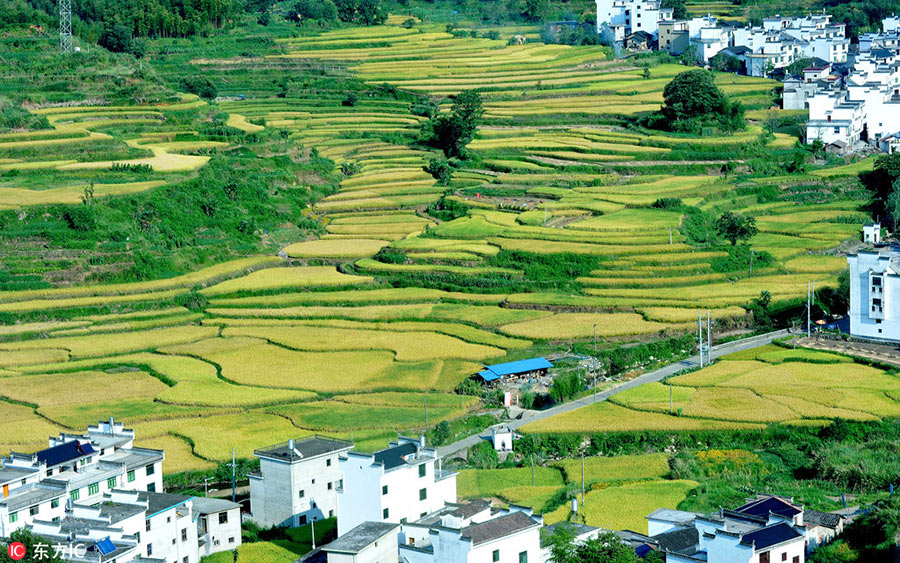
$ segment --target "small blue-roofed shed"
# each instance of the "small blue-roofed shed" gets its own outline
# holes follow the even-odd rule
[[[544,372],[548,369],[553,367],[553,364],[543,357],[529,359],[509,362],[487,366],[482,371],[477,374],[485,383],[490,383],[501,379],[505,377]]]

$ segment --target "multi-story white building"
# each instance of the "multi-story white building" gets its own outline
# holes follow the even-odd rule
[[[662,8],[660,0],[596,0],[597,14],[597,33],[601,32],[604,26],[608,27],[612,33],[616,42],[620,42],[633,33],[643,31],[653,36],[657,36],[659,22],[672,20],[673,8]]]
[[[334,541],[322,547],[322,551],[326,554],[326,563],[396,563],[398,559],[398,533],[399,525],[381,522],[363,522]]]
[[[675,534],[688,532],[695,544],[675,550],[663,549],[667,563],[748,563],[771,562],[804,563],[807,549],[807,527],[803,521],[804,510],[787,499],[765,496],[750,500],[744,505],[734,510],[722,510],[711,515],[697,514],[674,510],[658,510],[648,516],[649,543],[656,541],[658,547],[670,543],[664,540]]]
[[[852,336],[900,341],[900,299],[891,296],[900,293],[900,253],[895,249],[884,249],[877,251],[867,251],[847,255],[850,274],[850,332]]]
[[[64,516],[67,505],[74,503],[91,504],[99,501],[104,493],[113,489],[122,489],[146,491],[162,491],[162,473],[163,451],[134,447],[134,431],[111,419],[89,427],[85,435],[65,434],[49,439],[49,448],[30,454],[12,452],[2,460],[0,471],[3,498],[0,502],[0,535],[5,536],[37,519],[58,520]]]
[[[477,500],[462,504],[451,504],[439,511],[417,521],[405,523],[401,526],[400,539],[400,559],[407,563],[467,563],[471,562],[538,563],[542,561],[540,530],[543,524],[542,517],[534,515],[530,509],[513,505],[508,509],[495,509],[485,501]]]
[[[302,440],[293,440],[254,451],[260,462],[260,473],[249,475],[252,520],[263,526],[301,526],[310,521],[337,516],[338,511],[338,492],[343,476],[339,461],[340,456],[350,451],[353,443],[320,436],[316,436]]]
[[[456,501],[456,472],[442,470],[441,459],[436,450],[425,447],[424,436],[419,440],[401,437],[388,448],[372,454],[363,454],[351,451],[340,458],[340,469],[343,474],[343,485],[338,490],[338,537],[365,521],[397,523],[414,521],[442,509],[446,504]]]
[[[201,497],[193,497],[194,518],[197,524],[198,550],[201,558],[222,551],[232,550],[241,544],[241,522],[240,505],[229,500]]]

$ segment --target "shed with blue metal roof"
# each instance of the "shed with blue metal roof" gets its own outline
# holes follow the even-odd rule
[[[514,377],[529,374],[545,373],[549,369],[555,366],[544,357],[534,358],[503,363],[487,366],[476,375],[486,383],[490,383],[506,377]]]

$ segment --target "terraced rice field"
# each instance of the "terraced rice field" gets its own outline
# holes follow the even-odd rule
[[[713,365],[698,371],[672,377],[661,383],[651,383],[614,395],[608,403],[595,405],[527,425],[522,430],[532,432],[567,432],[712,429],[739,426],[750,427],[772,423],[799,424],[825,424],[829,419],[866,420],[900,416],[900,377],[877,368],[855,362],[850,358],[825,352],[772,345],[723,357]]]
[[[626,119],[659,108],[662,89],[684,66],[652,66],[649,79],[627,62],[607,60],[605,49],[541,44],[507,45],[510,28],[498,40],[454,37],[427,23],[406,30],[394,19],[388,25],[337,30],[279,40],[281,51],[264,61],[303,60],[336,64],[376,88],[383,84],[429,95],[446,110],[447,96],[478,86],[484,98],[485,118],[469,148],[476,157],[444,187],[423,169],[438,153],[413,142],[426,118],[412,112],[408,99],[363,96],[354,104],[311,93],[216,103],[230,126],[251,133],[271,129],[348,169],[337,190],[309,210],[325,225],[322,238],[286,244],[282,255],[242,259],[167,280],[0,293],[0,311],[17,322],[0,327],[0,386],[34,407],[0,402],[0,441],[22,450],[41,447],[49,433],[77,429],[111,415],[139,426],[140,444],[171,449],[167,472],[204,467],[229,457],[232,445],[242,457],[263,445],[319,431],[354,440],[364,448],[378,448],[398,431],[424,429],[424,402],[431,404],[429,424],[469,412],[475,403],[449,393],[484,364],[529,356],[529,349],[591,339],[595,327],[603,340],[626,343],[680,333],[706,308],[718,319],[741,319],[744,305],[765,290],[777,301],[805,295],[806,283],[833,284],[844,260],[824,253],[855,234],[860,225],[845,222],[864,202],[848,200],[798,204],[790,188],[798,178],[743,178],[721,174],[725,162],[742,163],[742,146],[754,144],[774,154],[790,148],[792,137],[765,138],[757,124],[733,136],[684,137],[626,127]],[[807,395],[774,389],[771,368],[787,369],[805,394],[814,384],[796,356],[771,356],[717,363],[707,379],[670,381],[683,416],[669,416],[656,387],[590,409],[590,416],[566,415],[529,426],[529,431],[754,428],[769,422],[827,418],[849,413],[860,419],[894,413],[892,376],[849,363],[857,387],[837,380],[835,393]],[[171,113],[205,104],[188,96],[179,104],[152,107],[80,106],[39,110],[54,128],[47,132],[0,135],[0,171],[33,168],[97,175],[94,197],[109,197],[148,190],[204,166],[210,152],[226,148],[166,118]],[[760,231],[750,244],[774,257],[772,266],[750,273],[716,271],[713,264],[728,253],[696,244],[683,234],[684,212],[651,207],[659,198],[674,198],[712,214],[728,209],[755,214]],[[562,290],[532,291],[522,269],[492,262],[505,251],[552,255],[569,253],[597,258],[597,267]],[[87,183],[80,180],[40,190],[20,186],[13,178],[0,181],[0,209],[80,201]],[[768,106],[774,82],[720,74],[716,79],[725,92],[760,112]],[[562,482],[543,482],[535,492],[518,474],[500,488],[485,482],[482,490],[518,502],[546,502]],[[53,150],[80,143],[102,145],[123,158],[50,159]],[[420,280],[479,280],[490,277],[523,289],[430,289]],[[129,183],[102,181],[112,164],[148,165],[151,180]],[[68,396],[52,391],[58,382],[135,390],[131,395]],[[444,197],[470,207],[463,216],[443,221],[426,214],[426,207]],[[823,182],[837,181],[870,165],[865,162],[820,171]],[[142,126],[142,134],[121,134],[122,124]],[[741,379],[728,366],[761,376]],[[610,526],[599,513],[593,523]],[[657,462],[646,467],[657,479]]]

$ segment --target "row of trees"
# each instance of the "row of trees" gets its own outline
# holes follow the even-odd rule
[[[380,0],[298,0],[294,5],[293,9],[288,13],[288,20],[300,23],[311,21],[321,24],[330,24],[338,21],[360,25],[378,25],[387,20],[387,13]]]

